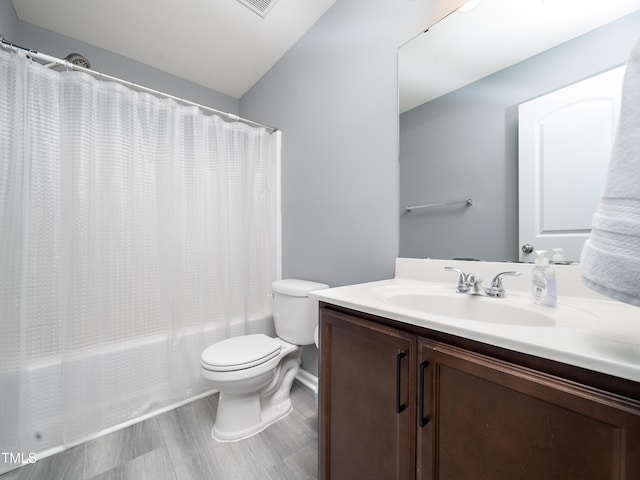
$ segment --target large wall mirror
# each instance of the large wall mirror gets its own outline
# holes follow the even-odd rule
[[[502,0],[474,0],[475,9],[454,12],[399,49],[400,150],[400,257],[465,258],[493,261],[522,261],[519,232],[519,191],[519,153],[518,130],[519,105],[624,65],[633,44],[640,38],[640,3],[635,0]],[[564,177],[558,182],[566,187],[565,201],[570,201],[573,187],[583,180],[584,171],[574,159],[572,168],[559,169]],[[589,135],[573,132],[568,136],[574,144]],[[407,206],[429,206],[408,211]],[[600,190],[592,194],[599,198]],[[523,178],[525,183],[535,179]]]

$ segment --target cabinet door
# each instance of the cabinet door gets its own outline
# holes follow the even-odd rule
[[[357,479],[415,479],[415,382],[416,336],[336,312],[323,309],[321,313],[319,435],[320,439],[319,460],[320,479],[348,480]]]
[[[447,479],[590,480],[640,478],[640,404],[573,383],[456,348],[421,339],[419,343],[419,362],[426,362],[424,389],[426,426],[419,428],[417,444],[418,479]]]

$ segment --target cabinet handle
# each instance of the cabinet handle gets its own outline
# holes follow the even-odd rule
[[[419,426],[423,427],[429,422],[429,418],[425,416],[425,398],[424,394],[425,372],[426,368],[430,365],[428,361],[424,361],[420,364],[419,371]]]
[[[398,414],[406,409],[406,404],[401,404],[401,375],[402,359],[406,357],[406,352],[398,352],[396,360],[397,371],[396,382],[396,411]]]

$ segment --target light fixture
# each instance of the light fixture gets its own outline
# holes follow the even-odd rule
[[[462,12],[466,12],[470,11],[476,7],[480,4],[481,0],[469,0],[469,1],[460,7],[459,7],[457,11]]]

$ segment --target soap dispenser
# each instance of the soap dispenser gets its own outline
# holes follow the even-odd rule
[[[549,264],[549,260],[546,256],[546,250],[536,251],[537,257],[535,261],[535,265],[532,271],[532,291],[535,304],[550,307],[555,307],[557,303],[556,282],[555,272]]]

